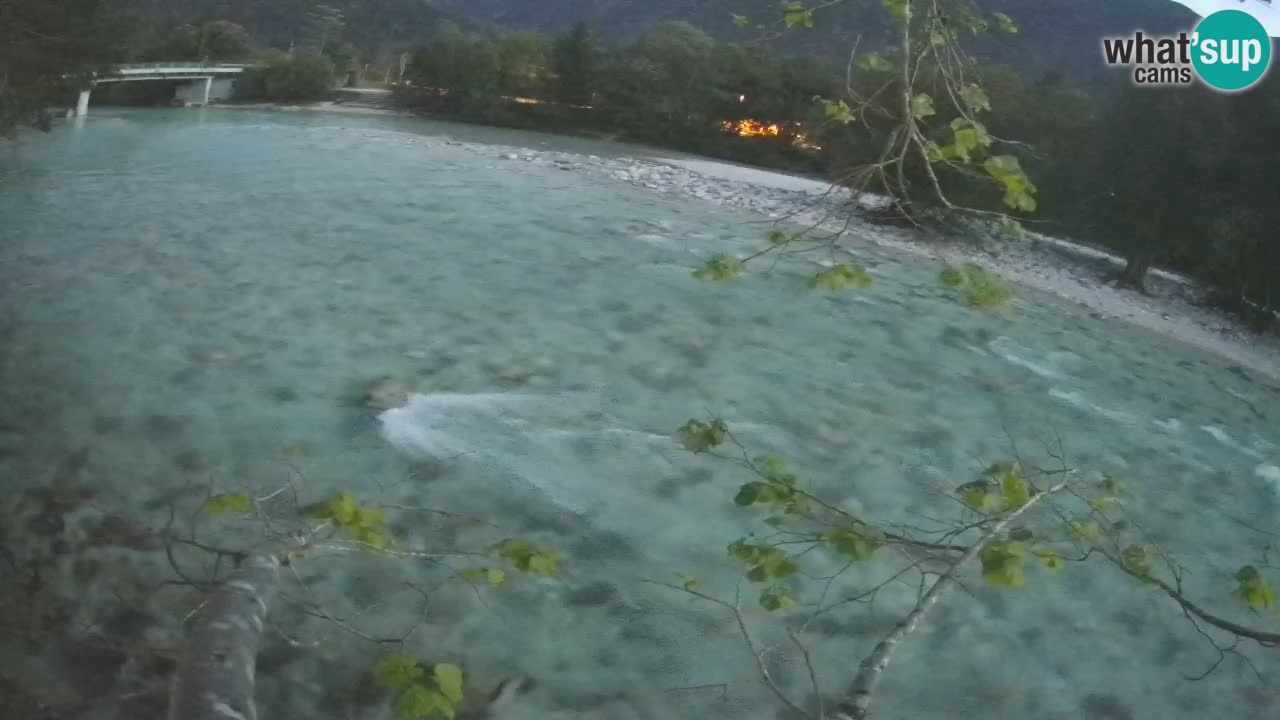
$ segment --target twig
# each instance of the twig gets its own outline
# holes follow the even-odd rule
[[[923,596],[909,615],[900,622],[860,663],[847,700],[838,707],[834,716],[835,720],[865,720],[876,689],[897,649],[905,638],[913,632],[950,587],[956,583],[955,577],[960,570],[977,556],[989,540],[1003,532],[1014,521],[1037,504],[1042,499],[1067,487],[1068,482],[1064,481],[1030,498],[1027,503],[1006,515],[986,532],[981,542],[974,543],[965,554],[958,559],[952,568],[940,576]]]

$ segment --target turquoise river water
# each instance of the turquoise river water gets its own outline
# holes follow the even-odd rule
[[[760,514],[732,504],[743,469],[680,449],[671,433],[691,417],[722,416],[751,452],[785,455],[815,492],[868,516],[931,529],[964,513],[945,493],[1013,454],[1046,465],[1059,448],[1072,468],[1122,477],[1149,537],[1187,566],[1186,593],[1224,617],[1275,630],[1275,615],[1253,615],[1230,598],[1236,568],[1259,560],[1267,538],[1245,526],[1280,531],[1275,465],[1280,463],[1280,391],[1274,382],[1197,351],[1026,290],[1006,313],[966,309],[936,285],[936,264],[852,245],[877,282],[872,289],[834,295],[808,290],[796,261],[723,285],[695,282],[689,273],[716,252],[744,253],[762,242],[761,218],[585,175],[503,160],[479,146],[492,142],[595,153],[633,153],[635,149],[400,119],[233,111],[99,111],[86,122],[0,150],[0,474],[14,492],[57,482],[93,488],[98,507],[161,528],[172,503],[194,518],[206,493],[269,494],[291,481],[293,487],[266,503],[285,515],[284,499],[323,500],[344,489],[386,509],[387,526],[402,548],[440,555],[480,549],[512,536],[561,552],[561,572],[547,579],[510,572],[499,590],[446,582],[468,559],[383,557],[363,552],[317,552],[292,574],[258,668],[263,718],[383,718],[361,690],[369,667],[394,647],[369,642],[316,615],[323,613],[370,637],[397,637],[414,627],[403,650],[426,661],[458,662],[479,689],[515,672],[537,680],[509,711],[513,718],[789,718],[766,687],[732,613],[655,584],[694,574],[708,592],[732,601],[739,576],[724,547],[749,532],[766,533]],[[920,720],[963,717],[1199,720],[1276,713],[1276,652],[1241,644],[1264,681],[1233,653],[1209,676],[1193,683],[1219,656],[1172,601],[1094,561],[1053,576],[1033,567],[1022,590],[987,587],[972,569],[896,656],[877,699],[878,717]],[[891,585],[873,605],[851,603],[806,624],[765,614],[744,582],[742,615],[780,688],[807,704],[810,674],[787,628],[805,645],[828,698],[847,688],[857,662],[914,604],[916,585]],[[171,642],[198,594],[138,589],[173,576],[161,552],[114,549],[63,587],[89,619],[124,595],[151,623],[129,642]],[[275,529],[258,517],[199,518],[198,537],[211,544],[243,547]],[[850,595],[901,567],[902,556],[888,549],[881,560],[852,570],[835,592]],[[407,406],[383,413],[360,402],[363,389],[385,377],[412,393]],[[6,664],[31,655],[6,648]],[[796,597],[817,599],[811,581]]]

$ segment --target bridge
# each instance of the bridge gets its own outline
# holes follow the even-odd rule
[[[223,99],[231,95],[234,81],[250,66],[243,64],[216,64],[192,62],[161,62],[163,63],[129,64],[116,66],[110,74],[94,77],[89,88],[81,91],[75,111],[76,116],[83,116],[87,114],[92,88],[99,84],[108,83],[155,80],[190,81],[186,86],[180,86],[178,92],[179,97],[185,96],[191,104],[206,105],[213,99]]]

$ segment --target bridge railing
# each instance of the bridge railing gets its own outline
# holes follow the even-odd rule
[[[247,68],[249,64],[239,63],[207,63],[188,61],[172,62],[134,63],[119,64],[113,67],[119,70],[137,70],[167,68],[194,69]]]

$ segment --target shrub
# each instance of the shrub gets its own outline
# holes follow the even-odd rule
[[[1013,292],[1006,282],[999,276],[971,263],[949,266],[942,270],[939,277],[941,283],[946,287],[962,291],[966,303],[972,307],[987,310],[999,309],[1008,304],[1013,298]]]
[[[328,95],[333,83],[334,65],[328,58],[314,53],[301,53],[294,55],[279,54],[271,56],[264,62],[246,71],[242,90],[244,98],[276,102],[285,101],[309,101],[323,99]]]

